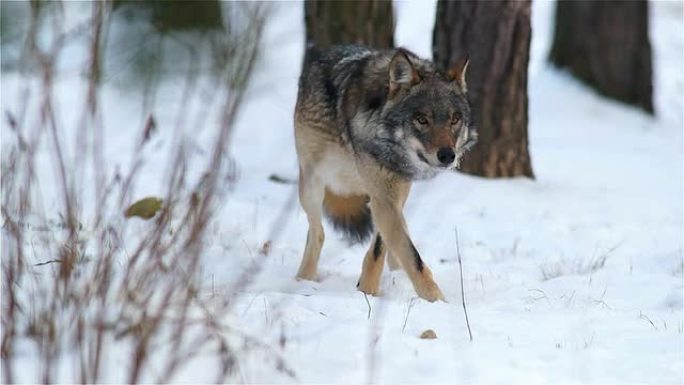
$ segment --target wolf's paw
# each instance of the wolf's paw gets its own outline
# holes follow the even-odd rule
[[[305,272],[299,271],[295,277],[297,281],[307,280],[305,281],[315,281],[315,282],[319,281],[318,273],[314,272]]]
[[[444,296],[442,292],[435,282],[431,280],[429,280],[420,285],[415,287],[418,295],[422,298],[430,302],[434,302],[440,300],[446,302]]]
[[[366,294],[374,296],[378,296],[379,292],[380,280],[375,278],[375,280],[367,279],[362,275],[357,284],[357,289],[362,292]]]

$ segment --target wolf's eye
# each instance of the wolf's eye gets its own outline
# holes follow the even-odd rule
[[[460,120],[458,115],[453,115],[451,119],[451,124],[454,125],[458,124]]]
[[[423,125],[427,125],[428,123],[428,122],[427,118],[423,115],[418,115],[417,117],[416,115],[416,120],[419,124]]]

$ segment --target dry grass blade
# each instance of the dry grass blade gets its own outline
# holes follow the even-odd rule
[[[416,297],[412,297],[410,301],[408,306],[404,321],[402,328],[402,333],[404,332],[406,327],[411,310],[415,303]]]
[[[367,319],[370,319],[371,315],[371,311],[372,309],[366,293],[363,293],[364,297],[368,307]]]
[[[464,284],[463,273],[462,260],[460,250],[459,238],[458,231],[457,227],[455,227],[455,236],[456,240],[457,256],[459,265],[460,283],[462,302],[463,309],[469,337],[470,342],[474,341],[470,325],[467,309],[465,298]]]

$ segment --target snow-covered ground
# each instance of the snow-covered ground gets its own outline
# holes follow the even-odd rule
[[[298,282],[294,278],[306,238],[307,220],[298,205],[287,215],[258,276],[241,296],[230,322],[274,347],[285,337],[282,353],[297,377],[291,380],[264,363],[258,350],[241,358],[239,382],[361,383],[366,381],[393,383],[554,384],[674,384],[684,382],[684,341],[682,233],[683,36],[682,3],[652,1],[651,34],[654,56],[656,117],[605,99],[545,62],[552,32],[553,3],[533,1],[533,33],[529,82],[530,150],[536,179],[487,180],[459,174],[446,174],[414,185],[404,213],[413,239],[449,302],[433,304],[418,300],[404,272],[384,272],[381,297],[369,297],[371,312],[363,294],[355,290],[365,246],[350,246],[326,225],[327,235],[320,262],[320,282]],[[204,268],[207,294],[220,297],[236,294],[227,292],[238,275],[260,258],[258,251],[270,236],[276,218],[296,194],[295,186],[268,181],[272,173],[296,179],[297,166],[293,137],[292,116],[304,40],[302,6],[298,3],[277,3],[267,30],[264,56],[231,144],[231,154],[238,167],[239,181],[225,198],[217,223],[212,226]],[[128,165],[130,145],[139,131],[119,128],[138,124],[140,115],[119,89],[105,90],[105,99],[117,113],[105,113],[108,161]],[[397,43],[428,57],[435,9],[433,2],[397,2]],[[136,196],[163,195],[160,169],[165,169],[164,158],[151,156],[143,172],[148,183],[136,186]],[[216,368],[198,359],[180,373],[178,382],[211,382]],[[167,95],[156,101],[155,113],[162,133],[166,122],[174,122],[177,99]],[[465,291],[473,337],[470,343],[462,309],[455,232],[458,227]],[[2,86],[4,109],[16,86],[4,80]],[[425,329],[434,329],[438,339],[417,338]],[[212,147],[198,135],[199,154]],[[70,92],[63,90],[62,108],[68,109]],[[112,382],[123,381],[112,367],[108,372]],[[33,381],[29,372],[21,377]]]

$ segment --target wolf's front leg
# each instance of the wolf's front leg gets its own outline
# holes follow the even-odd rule
[[[409,236],[403,215],[401,202],[396,202],[388,198],[389,195],[375,197],[373,195],[370,202],[373,219],[389,251],[400,263],[409,276],[416,291],[419,296],[431,302],[444,299],[442,292],[434,281],[430,270],[424,263]]]
[[[386,258],[389,269],[393,271],[400,269],[401,267],[399,260],[392,253],[388,253]],[[398,199],[400,199],[401,204],[401,208],[400,212],[402,212],[409,194],[410,190],[410,185],[408,185],[405,190],[401,190],[401,194],[398,195]]]
[[[376,233],[363,261],[362,273],[357,286],[359,290],[367,294],[376,295],[378,294],[380,282],[385,260],[386,260],[391,271],[398,270],[401,266],[398,260],[392,254],[387,252],[387,248],[383,239],[380,233]],[[383,195],[399,202],[402,211],[408,197],[410,190],[410,184],[403,184],[401,188],[395,189],[394,194]]]

